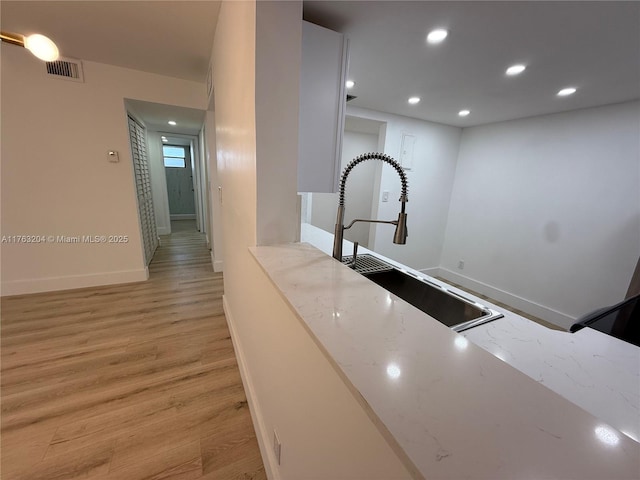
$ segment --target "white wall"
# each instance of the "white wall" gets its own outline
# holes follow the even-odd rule
[[[640,103],[633,102],[464,129],[463,133],[442,261],[441,275],[565,327],[570,326],[575,317],[623,299],[640,252]],[[457,269],[459,260],[464,260],[464,270]]]
[[[275,244],[292,241],[299,237],[299,227],[297,204],[297,179],[299,112],[298,108],[302,29],[301,18],[301,3],[295,2],[288,6],[279,5],[280,1],[257,1],[256,18],[255,94],[256,125],[257,225],[257,242],[261,245]]]
[[[347,110],[347,115],[385,122],[384,137],[384,153],[399,161],[402,133],[414,134],[416,138],[414,151],[413,168],[405,171],[409,182],[407,213],[408,236],[406,245],[396,245],[392,243],[394,230],[393,225],[380,225],[373,227],[374,232],[370,241],[370,249],[419,270],[427,270],[439,266],[456,166],[461,129],[405,117],[349,106]],[[383,220],[396,220],[400,209],[400,180],[396,172],[388,165],[384,164],[380,181],[374,192],[373,210],[375,218]],[[389,191],[389,202],[381,202],[383,191]]]
[[[219,272],[223,271],[224,247],[223,225],[221,195],[219,188],[222,184],[219,176],[216,147],[216,137],[215,114],[211,109],[206,112],[204,129],[205,135],[205,156],[208,163],[209,177],[210,219],[212,231],[211,240],[211,255],[214,271]]]
[[[3,295],[80,287],[145,279],[147,275],[143,260],[124,98],[203,109],[207,106],[204,84],[91,62],[84,62],[85,84],[46,77],[42,63],[25,50],[3,43],[2,48],[2,235],[127,235],[130,241],[125,244],[3,244],[2,291]],[[117,150],[120,154],[120,163],[108,163],[107,150]]]
[[[297,2],[222,2],[215,37],[213,55],[216,143],[218,174],[223,190],[222,213],[224,250],[225,310],[233,333],[234,345],[240,359],[243,378],[269,478],[297,479],[308,478],[311,472],[323,478],[339,478],[345,465],[349,465],[349,472],[360,471],[363,478],[375,478],[375,468],[385,468],[384,457],[377,455],[386,446],[370,438],[375,429],[353,399],[345,404],[349,394],[324,357],[313,344],[305,330],[261,271],[247,248],[260,242],[293,242],[298,221],[296,209],[296,177],[297,145],[291,138],[290,120],[297,118],[298,97],[295,93],[297,77],[292,78],[288,69],[273,68],[287,61],[299,62],[302,3]],[[283,464],[277,467],[271,448],[274,427],[279,432],[283,445]],[[272,89],[257,87],[256,78],[262,78]],[[274,110],[284,122],[273,122]],[[290,144],[281,147],[277,142]]]
[[[373,190],[375,182],[376,166],[375,162],[364,162],[352,171],[348,178],[345,199],[345,226],[356,218],[371,219]],[[339,197],[339,193],[311,193],[311,224],[333,234]],[[378,136],[376,135],[345,130],[343,139],[341,161],[341,171],[343,171],[349,162],[360,154],[377,151],[378,143]],[[350,229],[345,231],[345,238],[353,242],[357,241],[364,247],[368,247],[370,223],[357,223]],[[343,252],[345,256],[352,252]]]

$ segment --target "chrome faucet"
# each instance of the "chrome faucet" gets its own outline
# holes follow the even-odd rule
[[[342,262],[342,248],[344,231],[350,228],[357,222],[380,223],[394,224],[396,227],[393,239],[393,243],[398,244],[406,244],[407,231],[406,220],[405,205],[408,200],[407,192],[408,188],[408,184],[406,176],[401,166],[392,157],[379,153],[367,153],[357,157],[348,164],[343,173],[340,182],[340,192],[335,229],[333,249],[333,257]],[[390,164],[396,171],[400,177],[401,184],[402,188],[399,200],[401,203],[401,210],[396,221],[388,221],[365,219],[355,219],[348,226],[344,227],[345,195],[345,186],[347,177],[354,167],[367,160],[379,160]],[[354,252],[353,266],[355,267],[356,255]]]

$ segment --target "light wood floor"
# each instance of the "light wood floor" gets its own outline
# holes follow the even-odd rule
[[[88,479],[134,480],[139,479],[208,479],[266,479],[222,306],[223,277],[213,272],[203,236],[195,232],[194,222],[176,222],[173,235],[164,237],[150,266],[150,281],[140,283],[6,298],[2,300],[1,454],[1,479],[49,480]]]

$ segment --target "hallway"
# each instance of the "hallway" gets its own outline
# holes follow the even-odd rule
[[[141,479],[266,479],[222,306],[223,276],[213,272],[203,235],[183,223],[176,223],[173,235],[163,237],[150,266],[150,279],[146,282],[4,298],[2,302],[2,425],[1,476],[4,480],[17,479],[33,480],[92,479],[134,480]]]

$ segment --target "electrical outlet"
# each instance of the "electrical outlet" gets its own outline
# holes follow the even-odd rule
[[[281,461],[281,452],[282,446],[276,431],[275,432],[275,428],[273,434],[273,448],[275,457],[278,465],[280,465]]]
[[[463,270],[464,268],[464,262],[465,264],[464,260],[459,260],[458,265],[458,269]]]

